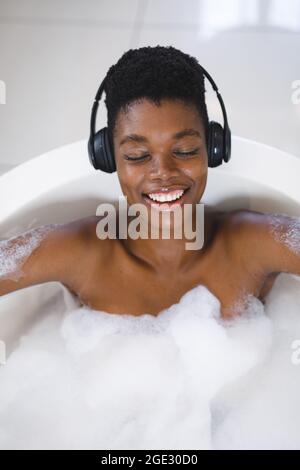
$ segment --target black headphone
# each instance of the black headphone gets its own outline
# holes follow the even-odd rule
[[[112,173],[116,171],[116,165],[112,146],[109,140],[107,126],[95,133],[96,119],[99,102],[104,90],[105,80],[104,78],[96,94],[91,113],[90,128],[90,135],[88,143],[88,151],[89,159],[94,168],[108,173]],[[217,122],[213,121],[209,121],[208,140],[207,144],[208,162],[208,167],[216,167],[222,164],[223,161],[228,162],[231,156],[231,132],[228,124],[225,106],[222,98],[214,81],[207,71],[201,66],[200,66],[205,77],[208,79],[217,95],[222,111],[224,124],[223,126]]]

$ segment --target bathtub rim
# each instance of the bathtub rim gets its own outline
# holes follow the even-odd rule
[[[95,170],[89,162],[87,151],[87,140],[83,139],[54,149],[33,158],[19,165],[0,176],[0,200],[6,201],[0,208],[0,221],[2,222],[24,206],[46,193],[72,181],[95,174]],[[299,183],[300,167],[300,158],[271,146],[241,137],[232,136],[232,157],[229,163],[224,163],[220,167],[208,169],[208,179],[211,172],[226,173],[245,178],[281,192],[300,204],[300,187]],[[100,172],[103,178],[102,190],[109,192],[113,177],[118,182],[117,173],[111,174]],[[22,187],[22,191],[16,192],[14,187]],[[32,178],[32,174],[39,175],[39,178]],[[270,177],[265,178],[268,172]],[[23,183],[28,180],[28,184]]]

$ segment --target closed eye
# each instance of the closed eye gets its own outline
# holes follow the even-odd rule
[[[124,157],[126,160],[133,161],[140,161],[145,159],[149,154],[145,154],[147,155],[144,155],[140,157],[131,157],[127,155],[124,155]]]
[[[178,151],[173,153],[181,157],[185,157],[198,154],[199,148],[198,148],[188,152],[180,152]],[[150,154],[145,154],[145,155],[138,157],[134,157],[126,155],[124,155],[125,159],[131,161],[141,161],[145,159]]]
[[[177,155],[184,156],[188,156],[197,154],[199,150],[199,148],[193,150],[192,151],[186,152],[173,152]]]

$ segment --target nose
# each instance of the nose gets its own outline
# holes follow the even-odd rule
[[[150,174],[152,177],[156,177],[165,180],[169,179],[173,176],[174,176],[178,175],[179,171],[175,161],[169,156],[171,155],[157,155],[152,161],[152,165],[151,167]]]

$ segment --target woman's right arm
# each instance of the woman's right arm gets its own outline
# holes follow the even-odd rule
[[[83,245],[80,243],[84,236],[84,232],[82,229],[83,224],[79,220],[66,224],[48,224],[25,232],[18,236],[5,240],[0,241],[0,296],[21,289],[34,285],[52,281],[59,281],[66,285],[73,284],[71,279],[79,267],[80,247]]]

